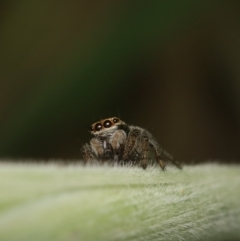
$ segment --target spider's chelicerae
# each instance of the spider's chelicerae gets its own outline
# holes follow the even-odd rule
[[[165,170],[165,161],[170,161],[179,168],[182,166],[167,152],[163,149],[158,144],[152,136],[148,131],[142,128],[136,126],[128,125],[119,118],[115,117],[111,118],[103,119],[91,125],[91,131],[92,139],[90,140],[90,144],[86,143],[81,149],[82,155],[86,163],[96,161],[103,163],[107,161],[109,162],[140,164],[144,170],[147,166],[149,161],[149,146],[153,149],[157,161],[162,169]]]

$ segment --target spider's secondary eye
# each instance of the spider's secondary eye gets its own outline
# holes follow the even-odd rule
[[[107,128],[111,127],[112,123],[108,120],[106,120],[103,124],[104,127]]]
[[[94,131],[94,129],[92,125],[90,128],[90,131]]]
[[[114,118],[113,121],[115,123],[117,123],[119,120],[120,119]]]
[[[95,126],[95,131],[98,131],[102,129],[102,125],[99,123],[98,122]]]

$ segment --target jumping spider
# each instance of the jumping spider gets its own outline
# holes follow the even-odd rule
[[[115,117],[104,119],[92,124],[90,130],[92,137],[90,144],[86,143],[81,149],[82,155],[86,163],[96,160],[101,163],[107,161],[119,163],[127,163],[140,164],[144,170],[147,168],[148,162],[148,158],[149,146],[153,149],[157,161],[162,169],[164,171],[166,165],[163,159],[171,161],[175,165],[179,168],[182,166],[167,152],[161,148],[148,131],[142,128],[135,126],[128,125],[119,118]]]

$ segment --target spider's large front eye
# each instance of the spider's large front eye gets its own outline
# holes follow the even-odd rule
[[[97,123],[96,125],[95,123],[95,131],[99,131],[103,128],[102,127],[101,123]]]
[[[105,121],[104,121],[103,125],[106,129],[107,128],[111,127],[112,123],[108,120],[107,120]]]
[[[120,120],[117,118],[113,118],[113,122],[116,123]]]

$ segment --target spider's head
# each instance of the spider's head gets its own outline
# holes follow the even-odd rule
[[[126,126],[126,123],[122,121],[122,120],[117,117],[112,117],[110,118],[104,119],[94,123],[91,125],[90,130],[91,134],[95,136],[97,135],[106,134],[110,132],[112,132],[122,127],[122,126]]]

